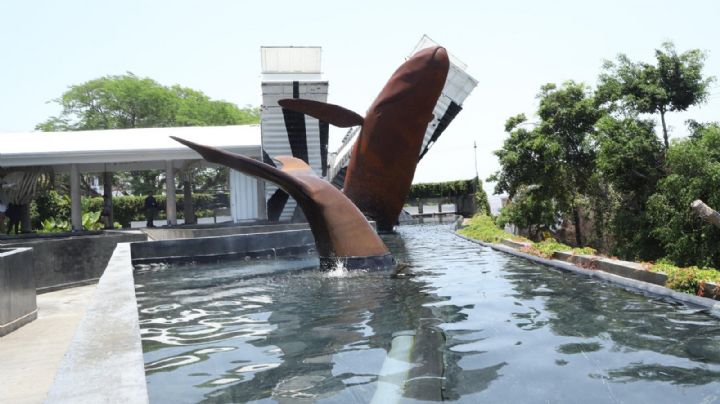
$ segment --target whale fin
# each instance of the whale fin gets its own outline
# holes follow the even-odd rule
[[[346,258],[381,257],[384,264],[392,261],[389,251],[362,213],[347,197],[328,182],[319,177],[304,161],[293,157],[281,156],[274,158],[283,166],[278,168],[248,157],[199,144],[176,137],[170,137],[198,152],[205,160],[226,166],[253,176],[273,182],[293,197],[301,208],[307,219],[314,237],[318,253],[322,259]]]
[[[337,127],[344,128],[362,125],[364,120],[362,116],[346,108],[333,104],[304,99],[283,99],[278,101],[279,105],[286,109],[302,113]]]

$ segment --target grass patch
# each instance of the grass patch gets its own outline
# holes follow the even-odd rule
[[[672,289],[683,292],[693,294],[702,295],[705,282],[720,283],[720,271],[713,268],[700,268],[696,266],[688,267],[678,267],[665,260],[661,260],[651,266],[649,271],[667,274],[668,278],[665,286]]]
[[[696,266],[688,267],[679,267],[666,260],[660,260],[653,264],[646,264],[649,271],[666,274],[668,277],[665,286],[674,290],[702,296],[705,282],[720,284],[720,271],[713,268],[700,268]],[[469,222],[467,226],[457,232],[467,237],[490,243],[498,243],[505,239],[509,239],[514,241],[531,242],[528,239],[508,233],[497,227],[492,218],[486,215],[475,215]],[[550,238],[540,242],[535,242],[521,250],[527,253],[545,258],[552,258],[555,251],[569,252],[576,255],[596,255],[596,250],[590,247],[574,248]]]
[[[525,249],[525,252],[545,258],[552,258],[555,251],[568,252],[577,255],[594,255],[597,251],[590,247],[574,248],[559,242],[554,239],[550,238],[539,242],[535,242],[529,247]]]
[[[491,217],[484,215],[475,215],[469,222],[467,226],[459,230],[458,233],[467,237],[490,243],[497,243],[504,239],[510,239],[516,241],[528,241],[527,239],[506,232],[498,228]]]

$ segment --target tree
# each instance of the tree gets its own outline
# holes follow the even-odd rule
[[[667,42],[655,51],[656,65],[642,62],[633,62],[624,54],[619,55],[616,63],[606,60],[598,89],[598,98],[601,103],[620,103],[616,106],[639,113],[660,114],[665,149],[669,149],[669,137],[665,117],[666,113],[672,111],[684,111],[693,105],[702,103],[707,99],[709,85],[715,78],[703,78],[702,71],[706,55],[702,51],[695,49],[678,54],[673,43]]]
[[[49,118],[44,122],[37,125],[36,129],[44,131],[60,131],[185,126],[203,126],[249,124],[259,123],[259,108],[246,107],[242,109],[228,102],[212,100],[200,91],[175,85],[170,87],[164,86],[149,78],[142,78],[130,73],[123,75],[103,77],[72,86],[55,101],[63,108],[60,115]],[[161,170],[133,172],[128,176],[119,176],[124,183],[122,187],[134,193],[156,192],[162,188]],[[202,181],[207,180],[210,184],[198,184],[199,189],[208,189],[227,176],[225,169],[213,169],[199,171],[197,178]]]
[[[139,128],[181,126],[203,126],[249,124],[259,123],[259,109],[248,107],[241,109],[229,102],[212,100],[202,92],[177,85],[170,87],[164,86],[149,78],[141,78],[131,73],[117,76],[106,76],[77,85],[73,85],[59,98],[53,101],[59,104],[62,108],[61,114],[37,125],[36,129],[48,131]]]
[[[706,125],[691,137],[673,143],[668,150],[666,162],[669,175],[658,182],[657,192],[648,199],[648,213],[653,227],[653,234],[661,243],[669,259],[682,266],[692,265],[720,267],[720,230],[696,216],[691,207],[692,201],[700,199],[711,206],[720,206],[720,125]]]
[[[509,118],[504,129],[511,134],[501,149],[495,152],[500,161],[501,169],[487,180],[497,182],[495,193],[507,192],[512,200],[520,190],[531,190],[523,203],[527,206],[527,211],[535,211],[543,207],[552,207],[558,211],[544,215],[533,215],[539,218],[553,218],[560,214],[571,214],[575,225],[576,245],[582,245],[582,236],[580,226],[580,200],[587,191],[594,167],[595,147],[592,138],[595,123],[601,115],[588,88],[584,84],[568,81],[558,88],[555,84],[548,84],[542,87],[538,97],[540,101],[537,114],[540,119],[539,124],[530,130],[520,127],[525,121],[524,114]],[[528,206],[531,202],[538,206]]]
[[[628,259],[655,259],[662,255],[662,249],[657,241],[652,235],[652,226],[647,214],[646,204],[648,199],[656,190],[657,181],[664,175],[662,163],[663,146],[654,132],[654,122],[647,120],[641,120],[634,117],[617,118],[610,116],[605,116],[598,121],[595,135],[598,147],[596,163],[600,181],[607,186],[592,198],[604,199],[611,195],[613,201],[603,207],[604,212],[596,212],[596,218],[607,218],[612,236],[615,254]],[[595,220],[595,226],[601,226],[605,224],[600,220]]]

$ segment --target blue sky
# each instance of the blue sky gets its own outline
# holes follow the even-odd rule
[[[425,33],[466,63],[479,84],[452,125],[418,167],[415,183],[474,177],[473,140],[478,143],[478,171],[483,179],[499,168],[492,152],[500,147],[504,138],[503,125],[507,117],[523,112],[532,117],[536,104],[535,96],[543,83],[572,80],[595,84],[603,61],[623,52],[635,60],[653,61],[653,51],[665,40],[673,40],[680,51],[696,47],[708,52],[705,74],[720,77],[720,2],[706,1],[494,1],[276,1],[270,2],[230,0],[14,1],[0,2],[0,132],[28,131],[59,109],[48,101],[59,96],[68,86],[106,75],[130,71],[168,85],[177,84],[201,90],[213,98],[245,105],[260,105],[260,45],[318,45],[323,47],[323,69],[330,84],[329,100],[363,114],[390,75]],[[701,121],[720,121],[720,85],[714,84],[708,104],[669,118],[673,137],[687,135],[683,122],[691,118]],[[338,143],[345,130],[331,131],[331,146]]]

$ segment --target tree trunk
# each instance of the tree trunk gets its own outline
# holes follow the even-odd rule
[[[691,207],[696,214],[701,218],[711,224],[720,229],[720,213],[711,208],[702,201],[700,200],[696,200],[691,203]]]
[[[665,113],[664,109],[660,109],[661,120],[663,131],[664,140],[665,150],[669,150],[669,141],[666,123],[664,115],[665,115]]]
[[[577,206],[573,208],[573,217],[575,229],[575,236],[576,246],[578,247],[582,247],[582,238],[580,226],[580,215],[578,207]]]
[[[105,229],[114,229],[114,223],[112,191],[112,184],[113,172],[103,172],[103,199],[104,203],[103,208],[103,213],[106,216]]]
[[[31,226],[30,208],[30,204],[21,204],[21,222],[22,233],[29,233],[32,231]]]
[[[192,196],[192,186],[188,175],[183,182],[183,208],[185,224],[197,224],[196,219],[194,213],[193,201]]]

